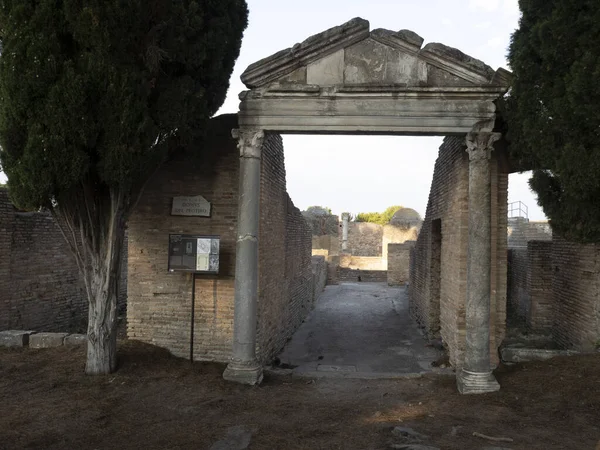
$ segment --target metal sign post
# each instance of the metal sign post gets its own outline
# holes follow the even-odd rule
[[[219,266],[220,237],[212,235],[197,235],[169,234],[169,249],[168,272],[186,272],[192,274],[192,297],[191,312],[190,335],[190,361],[193,362],[193,352],[195,307],[196,275],[201,274],[214,275],[218,274]]]

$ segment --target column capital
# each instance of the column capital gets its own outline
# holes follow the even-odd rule
[[[493,144],[501,138],[501,133],[487,132],[469,132],[466,138],[467,152],[468,152],[470,161],[486,160],[491,158],[491,152],[493,149]]]
[[[253,158],[260,159],[265,135],[263,129],[248,129],[245,128],[241,129],[232,129],[232,137],[238,140],[238,147],[240,151],[240,157],[245,158]]]

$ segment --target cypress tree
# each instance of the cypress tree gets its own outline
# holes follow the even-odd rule
[[[550,220],[554,231],[567,238],[582,242],[600,242],[600,123],[600,3],[596,0],[520,0],[521,17],[519,27],[512,36],[508,57],[514,76],[511,92],[506,102],[506,116],[512,157],[524,167],[535,169],[529,185],[537,194],[539,203]]]
[[[247,20],[247,7],[244,0],[1,0],[0,5],[0,32],[2,51],[0,58],[0,158],[3,170],[7,173],[10,198],[19,207],[32,210],[47,208],[54,214],[73,252],[83,278],[89,303],[87,374],[105,374],[116,370],[116,302],[120,260],[126,222],[149,177],[174,149],[192,144],[224,100]]]

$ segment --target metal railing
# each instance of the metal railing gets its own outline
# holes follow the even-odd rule
[[[528,219],[528,209],[527,205],[520,201],[516,201],[508,204],[508,218],[523,218]]]

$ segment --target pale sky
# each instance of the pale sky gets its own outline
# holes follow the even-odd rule
[[[424,45],[430,42],[439,42],[459,49],[469,55],[482,60],[493,68],[508,67],[506,56],[510,35],[518,25],[519,12],[517,0],[430,0],[426,2],[413,0],[247,0],[250,11],[249,25],[244,35],[241,52],[233,73],[227,98],[219,113],[237,113],[239,103],[238,94],[246,89],[240,80],[240,75],[250,64],[329,28],[343,23],[355,17],[361,17],[369,21],[372,29],[383,28],[393,30],[410,29],[425,39]],[[284,135],[288,192],[296,205],[302,210],[312,205],[329,206],[335,213],[348,212],[381,211],[390,205],[399,204],[414,208],[424,216],[436,157],[442,137],[297,136]],[[513,174],[509,181],[509,201],[521,200],[528,205],[530,220],[546,219],[527,184],[528,174]],[[5,179],[0,173],[0,182]]]

